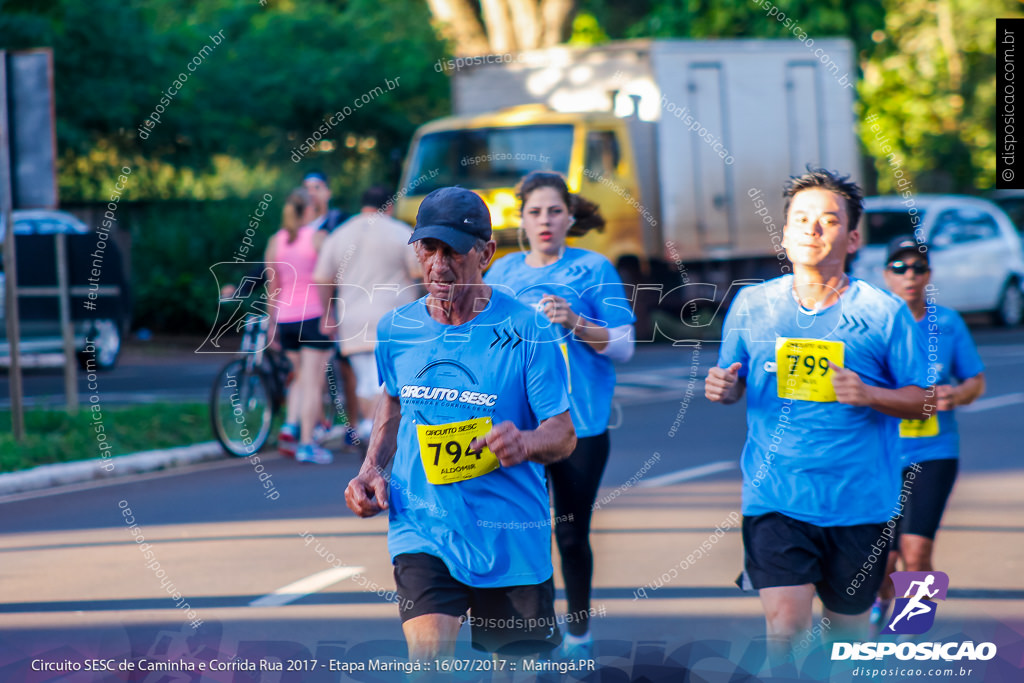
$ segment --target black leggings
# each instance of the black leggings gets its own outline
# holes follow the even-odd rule
[[[560,555],[569,613],[573,619],[567,623],[570,633],[577,636],[586,633],[588,628],[591,589],[593,570],[593,556],[589,540],[589,534],[593,507],[604,470],[609,456],[610,444],[608,431],[598,435],[579,438],[575,449],[567,459],[547,466],[555,513],[555,535]]]

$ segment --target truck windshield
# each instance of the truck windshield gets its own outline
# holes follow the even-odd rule
[[[419,140],[405,183],[405,195],[424,195],[440,187],[458,185],[473,189],[483,189],[514,186],[524,175],[536,170],[553,171],[564,175],[568,172],[573,139],[573,125],[535,125],[529,126],[482,128],[446,131],[424,135]]]
[[[873,210],[865,213],[867,232],[867,243],[873,245],[884,245],[899,236],[915,234],[915,227],[920,227],[924,219],[924,210],[918,210],[919,221],[915,224],[906,210]]]

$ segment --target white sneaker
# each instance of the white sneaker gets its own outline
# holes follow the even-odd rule
[[[557,651],[557,658],[561,660],[590,660],[594,658],[594,641],[589,631],[582,636],[574,636],[570,633],[566,633],[560,646]]]
[[[318,464],[331,464],[334,460],[333,455],[330,451],[317,444],[309,443],[311,444],[301,444],[298,448],[295,455],[296,461],[300,462]]]

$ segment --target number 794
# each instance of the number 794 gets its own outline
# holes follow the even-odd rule
[[[452,440],[445,442],[428,443],[426,447],[435,449],[434,460],[434,467],[439,465],[442,448],[446,454],[452,457],[451,465],[457,464],[460,459],[464,455],[467,457],[475,456],[479,460],[482,454],[482,449],[473,450],[467,446],[467,450],[463,454],[461,444],[457,441]]]

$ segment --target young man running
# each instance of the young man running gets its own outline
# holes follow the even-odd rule
[[[428,295],[387,314],[378,325],[376,360],[386,394],[378,405],[366,460],[345,491],[347,506],[364,518],[389,510],[389,543],[410,660],[453,656],[458,631],[469,610],[474,648],[523,657],[548,652],[561,641],[554,613],[549,506],[544,465],[566,458],[577,443],[569,409],[565,364],[552,331],[543,326],[540,314],[483,283],[482,276],[495,251],[488,208],[480,197],[463,188],[441,188],[423,199],[412,236]]]
[[[727,314],[718,364],[708,372],[705,389],[708,400],[731,405],[747,393],[748,434],[742,455],[745,570],[738,581],[744,589],[758,589],[765,613],[769,660],[775,665],[789,658],[793,639],[812,626],[812,598],[820,596],[834,638],[854,638],[866,628],[867,614],[883,577],[884,557],[872,564],[869,560],[899,495],[899,465],[890,437],[894,418],[921,418],[925,413],[927,375],[925,343],[904,303],[889,294],[844,274],[846,261],[860,246],[857,224],[862,211],[862,192],[848,177],[815,168],[787,183],[783,243],[794,273],[742,289]]]
[[[898,559],[902,559],[905,571],[931,571],[934,541],[947,502],[957,476],[959,457],[959,435],[954,412],[955,407],[969,404],[981,396],[985,389],[984,366],[962,318],[953,310],[936,304],[935,299],[940,293],[930,285],[931,270],[927,245],[919,244],[912,235],[895,238],[890,244],[884,276],[887,288],[906,302],[918,326],[928,342],[929,384],[935,384],[934,411],[925,421],[905,420],[900,422],[896,441],[904,468],[904,488],[908,490],[906,504],[898,521],[896,547],[890,555],[886,575],[895,570]],[[871,611],[871,622],[880,628],[892,597],[892,583],[886,581]]]

